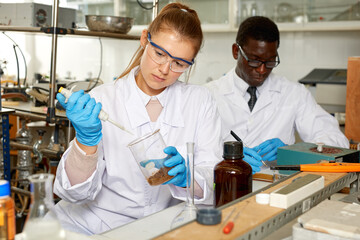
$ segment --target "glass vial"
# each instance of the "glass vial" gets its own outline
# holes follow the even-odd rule
[[[243,160],[243,147],[242,142],[231,141],[224,143],[224,147],[223,156],[224,160],[220,162],[215,166],[214,171],[214,191],[215,195],[214,202],[215,207],[219,207],[252,192],[252,169],[250,165]]]
[[[30,211],[22,234],[23,240],[46,240],[50,239],[55,240],[62,240],[66,239],[65,232],[62,228],[58,220],[53,218],[48,218],[44,219],[45,215],[54,208],[52,187],[53,183],[54,175],[50,174],[41,173],[32,175],[29,178],[31,186],[31,198]]]
[[[0,240],[13,240],[15,237],[16,230],[15,219],[15,205],[13,200],[10,196],[10,185],[8,181],[4,180],[0,180]]]

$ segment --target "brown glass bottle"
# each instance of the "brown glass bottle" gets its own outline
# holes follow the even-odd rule
[[[214,204],[216,208],[230,202],[247,194],[252,192],[252,169],[250,165],[243,160],[243,147],[242,142],[230,141],[232,142],[225,142],[223,156],[224,160],[217,164],[214,169]]]

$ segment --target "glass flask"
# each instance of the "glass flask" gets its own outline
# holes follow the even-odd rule
[[[173,220],[171,224],[171,228],[173,229],[191,221],[192,220],[196,219],[197,208],[194,203],[194,144],[193,142],[190,142],[186,143],[187,147],[186,170],[187,171],[186,178],[186,202],[184,207],[179,213]]]
[[[55,240],[65,240],[66,238],[64,229],[61,227],[60,223],[57,219],[51,218],[44,218],[47,213],[54,207],[52,186],[54,177],[54,175],[50,174],[41,173],[39,174],[30,175],[29,179],[31,186],[31,199],[30,210],[22,235],[23,240],[46,240],[50,239]]]

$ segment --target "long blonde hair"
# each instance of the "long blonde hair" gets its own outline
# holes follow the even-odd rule
[[[195,58],[201,47],[203,40],[203,35],[201,27],[201,23],[195,10],[191,9],[187,6],[183,4],[179,3],[170,3],[165,6],[160,12],[158,16],[152,21],[148,28],[149,32],[154,35],[158,32],[164,30],[169,30],[174,31],[180,34],[181,36],[190,40],[194,43],[195,56],[193,57]],[[133,56],[129,64],[123,73],[119,77],[118,79],[123,77],[127,75],[136,66],[140,65],[140,61],[143,54],[144,50],[140,45],[139,47]],[[187,82],[191,71],[190,67],[186,81]]]

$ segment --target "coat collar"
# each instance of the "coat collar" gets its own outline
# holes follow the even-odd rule
[[[132,129],[134,129],[140,126],[151,122],[145,107],[146,104],[140,95],[139,91],[141,91],[138,87],[135,80],[135,76],[138,71],[138,67],[135,67],[123,80],[123,93],[125,106],[130,122]],[[180,127],[184,127],[184,120],[183,113],[181,110],[182,103],[181,100],[181,90],[179,87],[180,82],[175,82],[174,84],[166,88],[159,98],[159,100],[163,107],[163,109],[157,121],[157,128],[163,129],[163,124],[171,126]]]
[[[247,83],[235,73],[235,68],[232,68],[226,75],[220,79],[219,89],[221,93],[224,97],[229,98],[235,104],[243,108],[247,108],[247,103],[244,98],[246,93],[247,88],[249,87]],[[272,97],[274,93],[281,93],[281,87],[280,82],[274,80],[274,75],[272,72],[264,82],[262,86],[258,87],[259,94],[258,99],[252,113],[253,114],[260,110],[272,102]]]
[[[219,86],[220,91],[224,95],[225,95],[237,92],[240,90],[240,94],[243,95],[245,94],[248,87],[249,87],[247,83],[235,73],[235,68],[232,68],[226,75],[221,78],[220,79],[221,83]],[[266,91],[270,91],[281,92],[281,86],[279,82],[275,81],[274,80],[274,75],[272,72],[265,81],[262,86],[258,87],[258,89],[260,93],[261,94]]]

